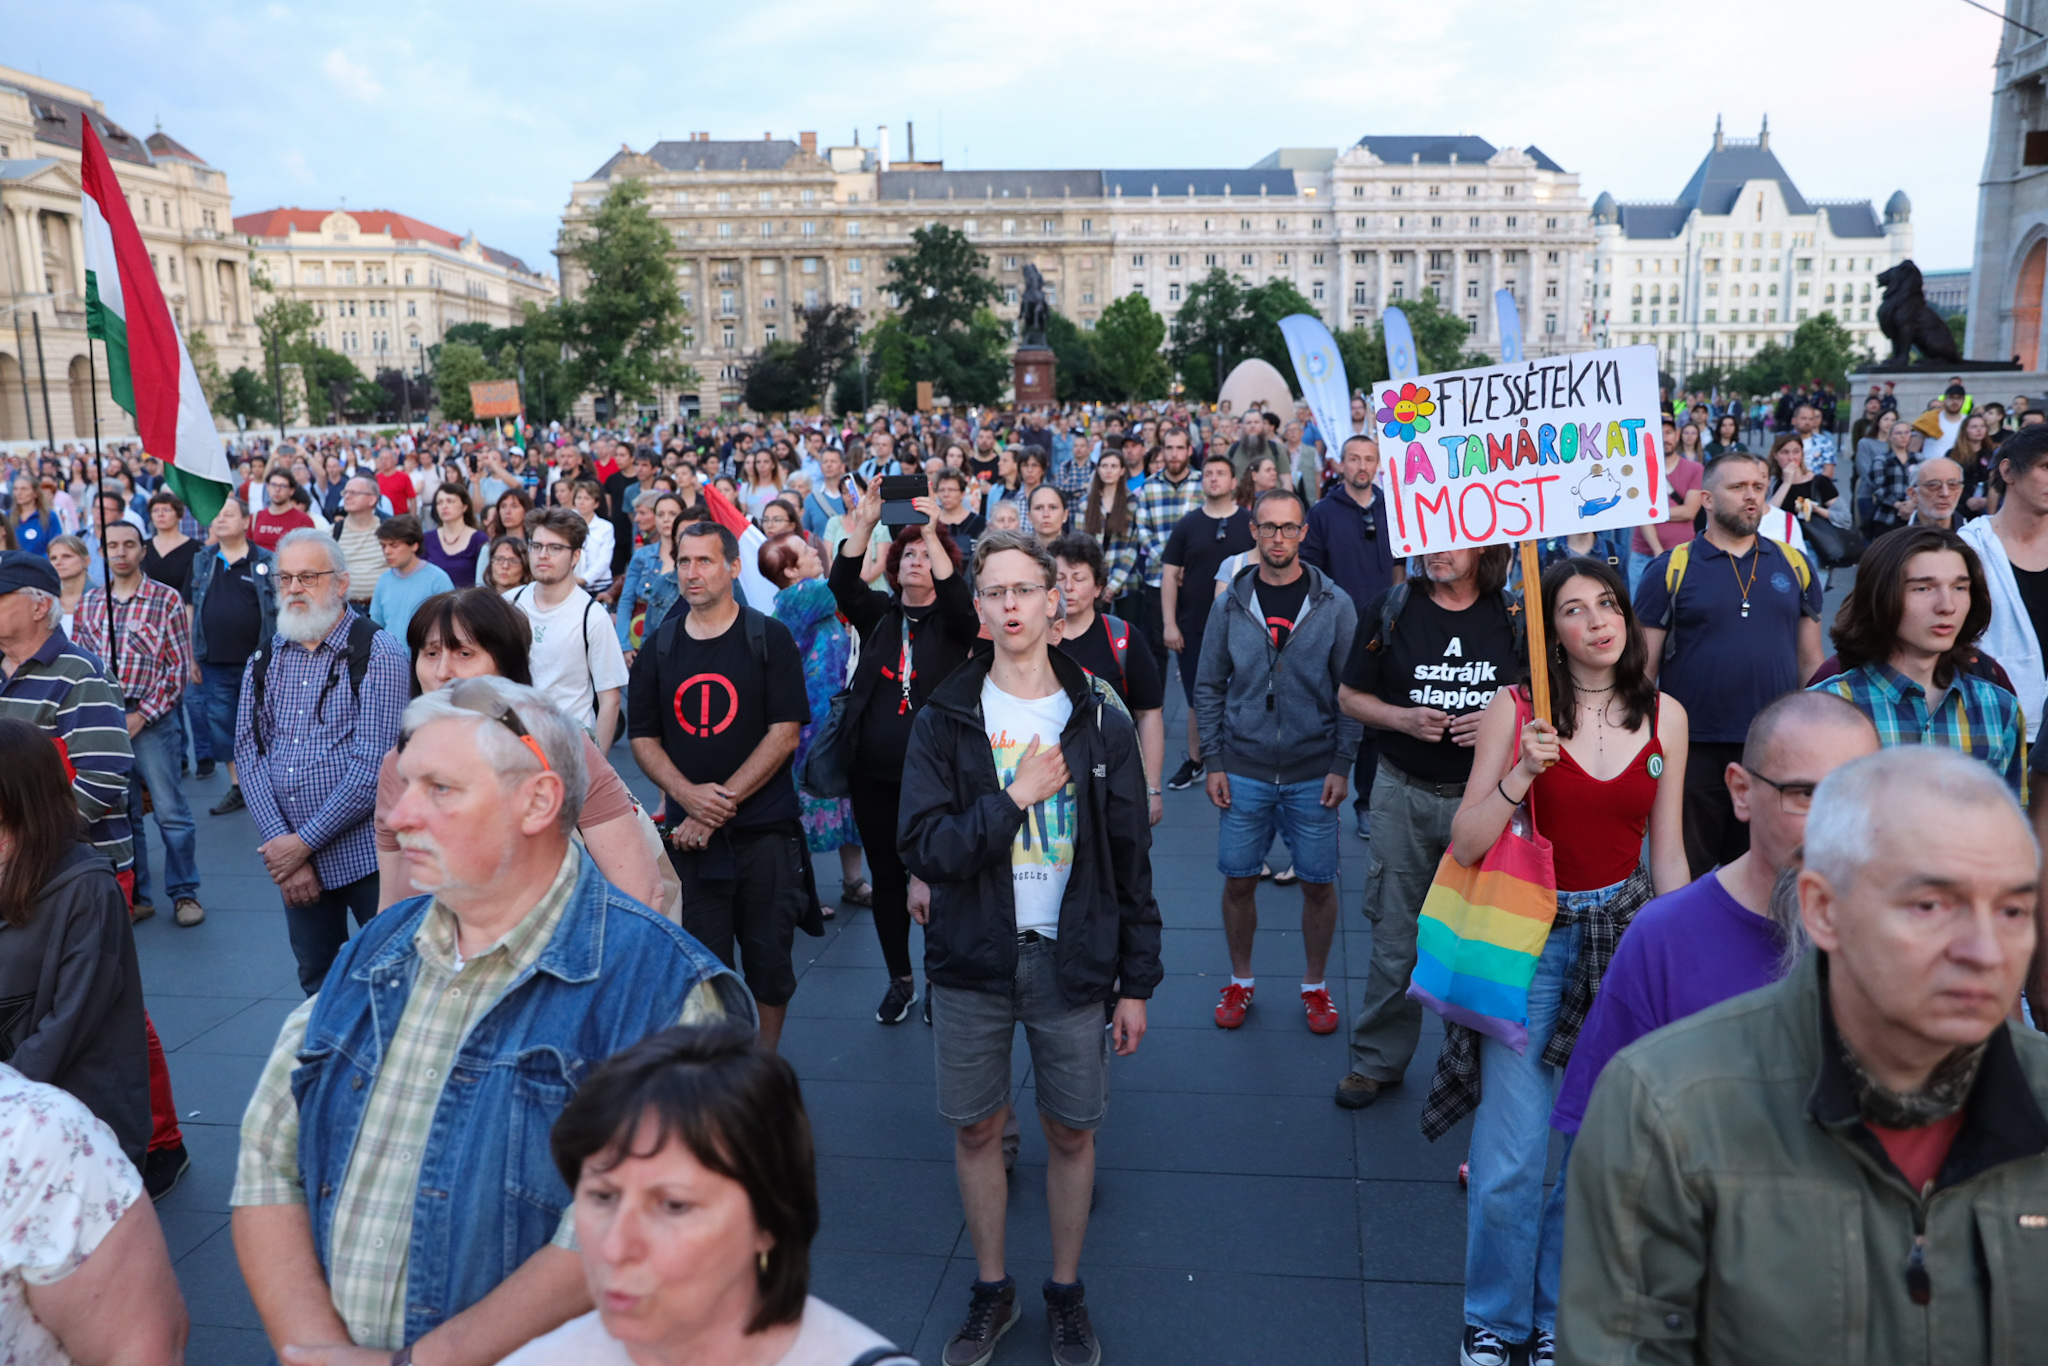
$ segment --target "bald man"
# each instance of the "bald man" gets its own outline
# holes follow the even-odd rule
[[[1577,1132],[1596,1079],[1615,1053],[1649,1032],[1779,978],[1792,928],[1772,916],[1772,890],[1781,876],[1796,869],[1810,801],[1817,784],[1836,768],[1880,748],[1877,733],[1865,713],[1833,694],[1791,693],[1766,706],[1750,725],[1740,762],[1728,764],[1723,775],[1738,820],[1749,826],[1750,848],[1740,858],[1643,907],[1624,935],[1568,1065],[1551,1122],[1567,1135]]]

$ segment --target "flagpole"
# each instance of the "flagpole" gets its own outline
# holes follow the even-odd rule
[[[88,330],[87,345],[96,473],[95,516],[98,523],[107,610],[108,676],[116,691],[120,690],[118,667],[118,641],[114,613],[114,585],[110,562],[107,557],[106,490],[97,396],[96,361],[94,355],[91,335]]]

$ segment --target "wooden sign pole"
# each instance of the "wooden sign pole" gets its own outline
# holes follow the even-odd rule
[[[1534,717],[1546,721],[1551,720],[1551,703],[1537,541],[1531,538],[1520,543],[1524,617],[1526,621],[1531,678],[1531,697]]]

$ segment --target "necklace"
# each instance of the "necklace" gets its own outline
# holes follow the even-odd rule
[[[1740,617],[1746,619],[1750,612],[1750,594],[1761,566],[1761,554],[1757,553],[1746,585],[1743,580],[1736,557],[1730,555],[1731,572],[1734,576],[1742,597]]]

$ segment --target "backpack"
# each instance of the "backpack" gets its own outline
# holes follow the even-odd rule
[[[1128,675],[1126,662],[1130,648],[1131,628],[1127,621],[1111,613],[1098,612],[1110,641],[1113,656],[1119,672],[1119,693],[1128,692]]]
[[[765,670],[768,664],[765,627],[767,617],[756,609],[741,605],[740,611],[750,655]],[[688,603],[679,601],[676,609],[672,609],[657,630],[653,643],[657,657],[665,656],[672,647],[675,637],[689,611]]]
[[[586,605],[581,617],[581,627],[583,651],[586,662],[586,676],[592,694],[591,715],[596,717],[597,691],[595,686],[594,671],[590,664],[590,644],[589,619],[590,613],[597,605],[595,596],[586,593]],[[525,609],[518,594],[526,592],[528,602],[532,597],[533,584],[529,583],[515,590],[509,601]]]
[[[1671,621],[1675,627],[1675,606],[1679,588],[1689,567],[1689,554],[1693,541],[1687,540],[1669,550],[1664,580],[1670,603]],[[1759,549],[1766,542],[1776,545],[1783,553],[1795,572],[1802,595],[1812,582],[1812,570],[1803,554],[1788,544],[1772,541],[1759,535],[1758,540]],[[1667,662],[1674,654],[1675,630],[1667,630],[1662,656]]]
[[[1409,599],[1410,581],[1405,579],[1394,586],[1381,598],[1381,609],[1372,635],[1368,638],[1365,648],[1376,655],[1388,647],[1395,623]],[[1524,670],[1528,668],[1528,636],[1518,620],[1524,606],[1515,593],[1503,586],[1498,595],[1508,616],[1516,664]]]
[[[350,617],[346,671],[352,695],[360,704],[360,692],[370,661],[374,639],[380,629],[371,619],[356,612],[351,608],[344,608]],[[251,677],[254,693],[252,707],[252,732],[259,755],[268,755],[261,719],[264,713],[267,672],[275,656],[275,635],[261,641],[250,662],[254,665]],[[331,677],[316,703],[316,719],[327,692],[337,680]]]

